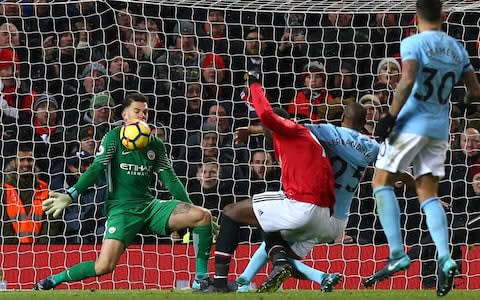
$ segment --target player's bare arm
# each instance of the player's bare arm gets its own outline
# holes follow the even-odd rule
[[[405,103],[407,99],[410,94],[415,82],[416,78],[417,66],[417,62],[414,60],[408,60],[403,62],[402,67],[402,76],[400,81],[395,91],[394,99],[391,106],[390,111],[391,116],[397,116]]]

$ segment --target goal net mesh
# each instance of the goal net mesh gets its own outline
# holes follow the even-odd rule
[[[370,134],[381,111],[388,107],[401,74],[400,40],[415,33],[415,1],[333,1],[227,0],[103,1],[7,1],[0,2],[1,157],[2,181],[0,265],[10,288],[28,289],[39,279],[62,270],[79,261],[96,258],[105,229],[103,206],[106,196],[106,182],[101,179],[66,210],[60,219],[47,218],[38,207],[49,190],[62,192],[75,183],[92,161],[103,135],[121,122],[121,103],[127,93],[138,92],[148,97],[150,111],[148,120],[157,135],[165,141],[175,171],[185,185],[193,202],[211,210],[218,217],[225,205],[243,200],[258,192],[280,189],[279,163],[261,134],[237,142],[233,134],[238,128],[258,124],[257,115],[241,101],[244,70],[257,71],[271,103],[284,108],[299,122],[340,123],[343,109],[348,103],[359,102],[368,109],[368,121],[364,134]],[[448,216],[453,257],[461,263],[461,284],[469,289],[480,288],[480,273],[474,271],[480,260],[474,245],[479,242],[480,180],[480,115],[475,107],[464,108],[461,104],[465,91],[460,83],[454,88],[451,98],[451,141],[446,164],[446,176],[440,180],[440,194]],[[331,245],[318,248],[306,259],[306,263],[325,271],[349,274],[343,288],[360,288],[362,279],[380,267],[388,256],[385,237],[378,219],[370,185],[374,170],[369,167],[353,200],[345,236]],[[144,231],[122,258],[115,274],[80,283],[66,284],[62,288],[166,288],[187,286],[193,277],[193,251],[190,238],[180,233],[161,238]],[[432,286],[436,278],[435,248],[428,233],[414,190],[400,184],[394,189],[400,203],[403,239],[417,267],[378,288],[411,288],[413,281],[424,287]],[[478,1],[444,1],[444,30],[467,48],[475,71],[479,68],[479,6]],[[234,258],[234,275],[240,273],[262,239],[257,228],[241,227],[241,253]],[[159,181],[151,186],[158,199],[170,199],[167,189]],[[289,288],[317,288],[315,284],[292,281]]]

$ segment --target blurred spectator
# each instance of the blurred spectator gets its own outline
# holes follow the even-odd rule
[[[375,126],[380,117],[380,115],[383,113],[381,103],[375,95],[368,94],[360,97],[359,103],[366,109],[367,115],[367,121],[364,128],[366,134],[373,136]]]
[[[263,150],[257,150],[252,152],[251,156],[250,165],[250,187],[248,193],[251,196],[268,191],[276,191],[280,190],[280,168],[279,168],[273,164],[273,158],[271,152],[267,152]]]
[[[72,140],[77,141],[77,145],[73,146],[70,153],[66,153],[68,158],[75,156],[80,152],[91,153],[97,153],[97,148],[100,144],[94,139],[95,133],[95,129],[93,125],[84,125],[84,126],[77,128],[76,127],[77,131],[71,131],[69,138]]]
[[[231,147],[224,147],[222,137],[219,135],[217,125],[206,122],[202,126],[202,131],[189,137],[186,144],[179,156],[179,160],[176,165],[174,164],[177,175],[182,176],[186,175],[190,178],[192,178],[196,171],[195,165],[201,162],[207,158],[212,158],[217,160],[221,165],[221,173],[223,178],[233,178],[234,174],[236,179],[239,175],[234,173],[238,169],[234,167],[234,156],[233,149]],[[188,166],[184,164],[188,162]]]
[[[77,61],[81,63],[89,61],[97,61],[105,59],[106,55],[106,46],[104,40],[97,40],[98,36],[91,32],[95,29],[93,24],[89,22],[85,19],[81,18],[74,21],[73,26],[74,38],[74,42],[76,53]]]
[[[326,118],[330,109],[329,105],[334,98],[328,94],[326,87],[326,75],[323,64],[316,61],[314,61],[305,65],[302,75],[303,87],[297,94],[288,107],[288,113],[299,122],[317,122]]]
[[[188,137],[200,130],[203,123],[203,119],[208,105],[201,97],[201,84],[197,82],[187,83],[186,97],[176,97],[172,99],[171,112],[171,121],[165,123],[169,123],[172,130],[172,136],[171,141],[173,149],[172,157],[177,158],[182,150]]]
[[[120,124],[120,122],[116,122],[113,109],[114,103],[112,98],[108,92],[105,91],[95,94],[90,101],[90,107],[85,114],[83,118],[84,124],[89,124],[94,125],[95,131],[95,140],[100,141],[103,136],[113,127]]]
[[[65,234],[69,243],[91,243],[100,242],[104,232],[106,218],[103,211],[103,205],[106,199],[106,184],[103,177],[96,184],[96,188],[91,188],[79,196],[78,202],[70,204],[65,210]],[[93,160],[93,155],[84,151],[79,151],[74,158],[67,159],[65,171],[65,190],[75,184],[80,176],[91,164]]]
[[[114,106],[117,111],[116,115],[117,119],[120,119],[120,107],[127,93],[131,92],[136,90],[138,86],[138,77],[131,73],[130,63],[121,56],[114,56],[109,63],[108,70],[109,79],[108,86],[108,90],[113,98]]]
[[[48,183],[38,178],[38,169],[35,165],[35,161],[33,155],[33,147],[32,143],[20,143],[18,146],[17,156],[8,163],[4,171],[5,175],[2,184],[2,207],[1,238],[2,244],[9,243],[30,243],[39,242],[43,243],[50,242],[49,236],[53,238],[57,234],[61,233],[63,225],[62,222],[54,221],[49,222],[42,208],[42,201],[48,198]]]
[[[359,28],[352,25],[353,14],[340,12],[336,13],[332,12],[322,16],[321,26],[324,26],[323,36],[317,40],[323,41],[323,52],[321,52],[326,58],[325,66],[328,73],[335,72],[339,69],[339,65],[346,61],[351,67],[349,72],[360,75],[371,73],[371,60],[370,56],[371,50],[371,44],[366,33]],[[341,2],[338,2],[338,8],[341,9]]]
[[[207,122],[213,124],[218,128],[219,132],[222,137],[223,145],[233,145],[233,133],[231,125],[231,117],[228,116],[226,108],[221,104],[211,105],[208,111]]]
[[[58,104],[55,98],[49,95],[42,95],[35,100],[33,108],[34,113],[33,118],[32,127],[25,127],[20,130],[20,140],[27,141],[34,141],[36,163],[44,173],[45,171],[50,177],[50,182],[54,176],[59,176],[64,167],[64,158],[66,153],[70,153],[75,145],[75,141],[71,140],[66,140],[65,128],[60,123],[58,119]]]
[[[213,103],[218,102],[223,104],[230,111],[232,111],[232,92],[231,85],[227,85],[229,75],[223,59],[220,55],[212,53],[207,53],[202,56],[201,62],[200,67],[201,65],[202,94],[202,98],[206,100],[214,100]]]
[[[466,128],[462,134],[460,140],[460,147],[466,157],[466,162],[469,167],[469,179],[473,178],[472,177],[472,172],[477,173],[480,169],[480,134],[478,130],[474,128]]]
[[[382,104],[383,110],[384,110],[388,109],[393,99],[393,89],[386,82],[380,81],[376,81],[373,86],[373,93],[379,100]]]
[[[378,58],[399,56],[400,50],[400,42],[402,33],[399,22],[399,15],[395,13],[376,13],[369,24],[370,34],[370,41],[372,44],[372,58]]]
[[[196,205],[209,209],[214,216],[218,217],[221,211],[226,205],[234,202],[233,180],[229,179],[221,179],[221,169],[217,160],[210,157],[204,159],[197,169],[194,178],[188,181],[187,190],[193,203]]]
[[[233,82],[234,85],[237,89],[236,94],[240,94],[244,87],[243,75],[246,70],[258,73],[264,87],[269,100],[275,102],[279,100],[279,93],[277,64],[278,62],[264,35],[258,27],[246,27],[244,35],[244,50],[243,55],[234,55],[232,58]],[[234,99],[240,99],[236,95]]]
[[[177,96],[185,93],[186,83],[193,82],[198,82],[200,79],[200,53],[197,47],[197,40],[194,29],[194,24],[189,21],[181,21],[174,27],[174,47],[168,49],[167,53],[160,55],[156,61],[157,66],[156,75],[157,79],[164,80],[159,84],[164,85],[161,90],[168,95]]]
[[[377,81],[381,82],[385,82],[389,86],[390,86],[392,90],[395,90],[401,77],[401,66],[399,62],[394,58],[388,57],[381,60],[377,67]]]
[[[328,107],[330,111],[328,113],[329,120],[332,121],[334,120],[338,122],[340,121],[344,106],[354,102],[357,100],[358,94],[357,80],[358,78],[354,70],[354,66],[349,63],[345,61],[341,63],[338,70],[334,74],[332,83],[333,83],[332,87],[328,89],[330,94],[335,98],[330,102],[331,106]]]
[[[77,61],[77,58],[73,35],[72,32],[66,31],[54,34],[50,34],[43,39],[43,58],[46,65],[46,81],[44,85],[39,87],[40,90],[46,90],[51,94],[63,94],[66,96],[70,96],[74,99],[77,99],[78,89],[78,84],[77,75],[83,66],[85,68],[85,60],[80,65]],[[78,108],[78,102],[74,100],[62,103],[64,109]],[[42,76],[45,71],[40,70]],[[39,61],[39,63],[43,63],[43,61]]]
[[[225,20],[225,11],[217,9],[208,9],[206,21],[202,23],[197,32],[198,40],[198,49],[205,53],[213,53],[221,55],[225,61],[227,66],[229,65],[230,59],[229,55],[239,50],[234,48],[231,42],[233,37],[228,36],[227,27]]]
[[[20,87],[18,84],[18,57],[12,49],[8,48],[4,48],[0,50],[0,101],[2,114],[1,118],[2,124],[11,124],[15,123],[20,124],[28,123],[32,115],[31,107],[32,109],[34,93],[21,81]]]

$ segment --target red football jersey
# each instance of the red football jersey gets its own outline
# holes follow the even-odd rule
[[[276,155],[281,164],[281,180],[284,191],[289,198],[299,201],[315,204],[322,207],[327,207],[332,210],[335,203],[334,188],[334,177],[332,167],[323,147],[320,143],[307,128],[290,120],[285,119],[274,113],[270,104],[260,84],[252,84],[250,87],[252,105],[254,106],[257,114],[263,124],[273,132],[273,139]]]

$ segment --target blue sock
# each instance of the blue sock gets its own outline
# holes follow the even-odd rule
[[[426,223],[429,230],[431,236],[437,248],[438,254],[438,258],[450,255],[449,246],[449,240],[448,233],[447,220],[445,212],[438,198],[435,197],[424,201],[421,206],[426,216]]]
[[[378,215],[388,241],[390,252],[390,258],[399,258],[405,254],[403,246],[402,236],[400,228],[400,210],[398,202],[393,191],[393,187],[389,186],[383,186],[374,189],[373,192],[376,202]]]
[[[288,260],[292,263],[292,264],[294,268],[305,276],[305,279],[308,279],[316,282],[320,284],[327,274],[323,272],[315,269],[306,265],[300,261],[291,259]]]
[[[260,246],[254,254],[251,259],[243,273],[238,277],[240,283],[245,284],[248,282],[251,282],[253,278],[259,271],[268,261],[268,257],[267,253],[265,249],[266,245],[264,241]]]

